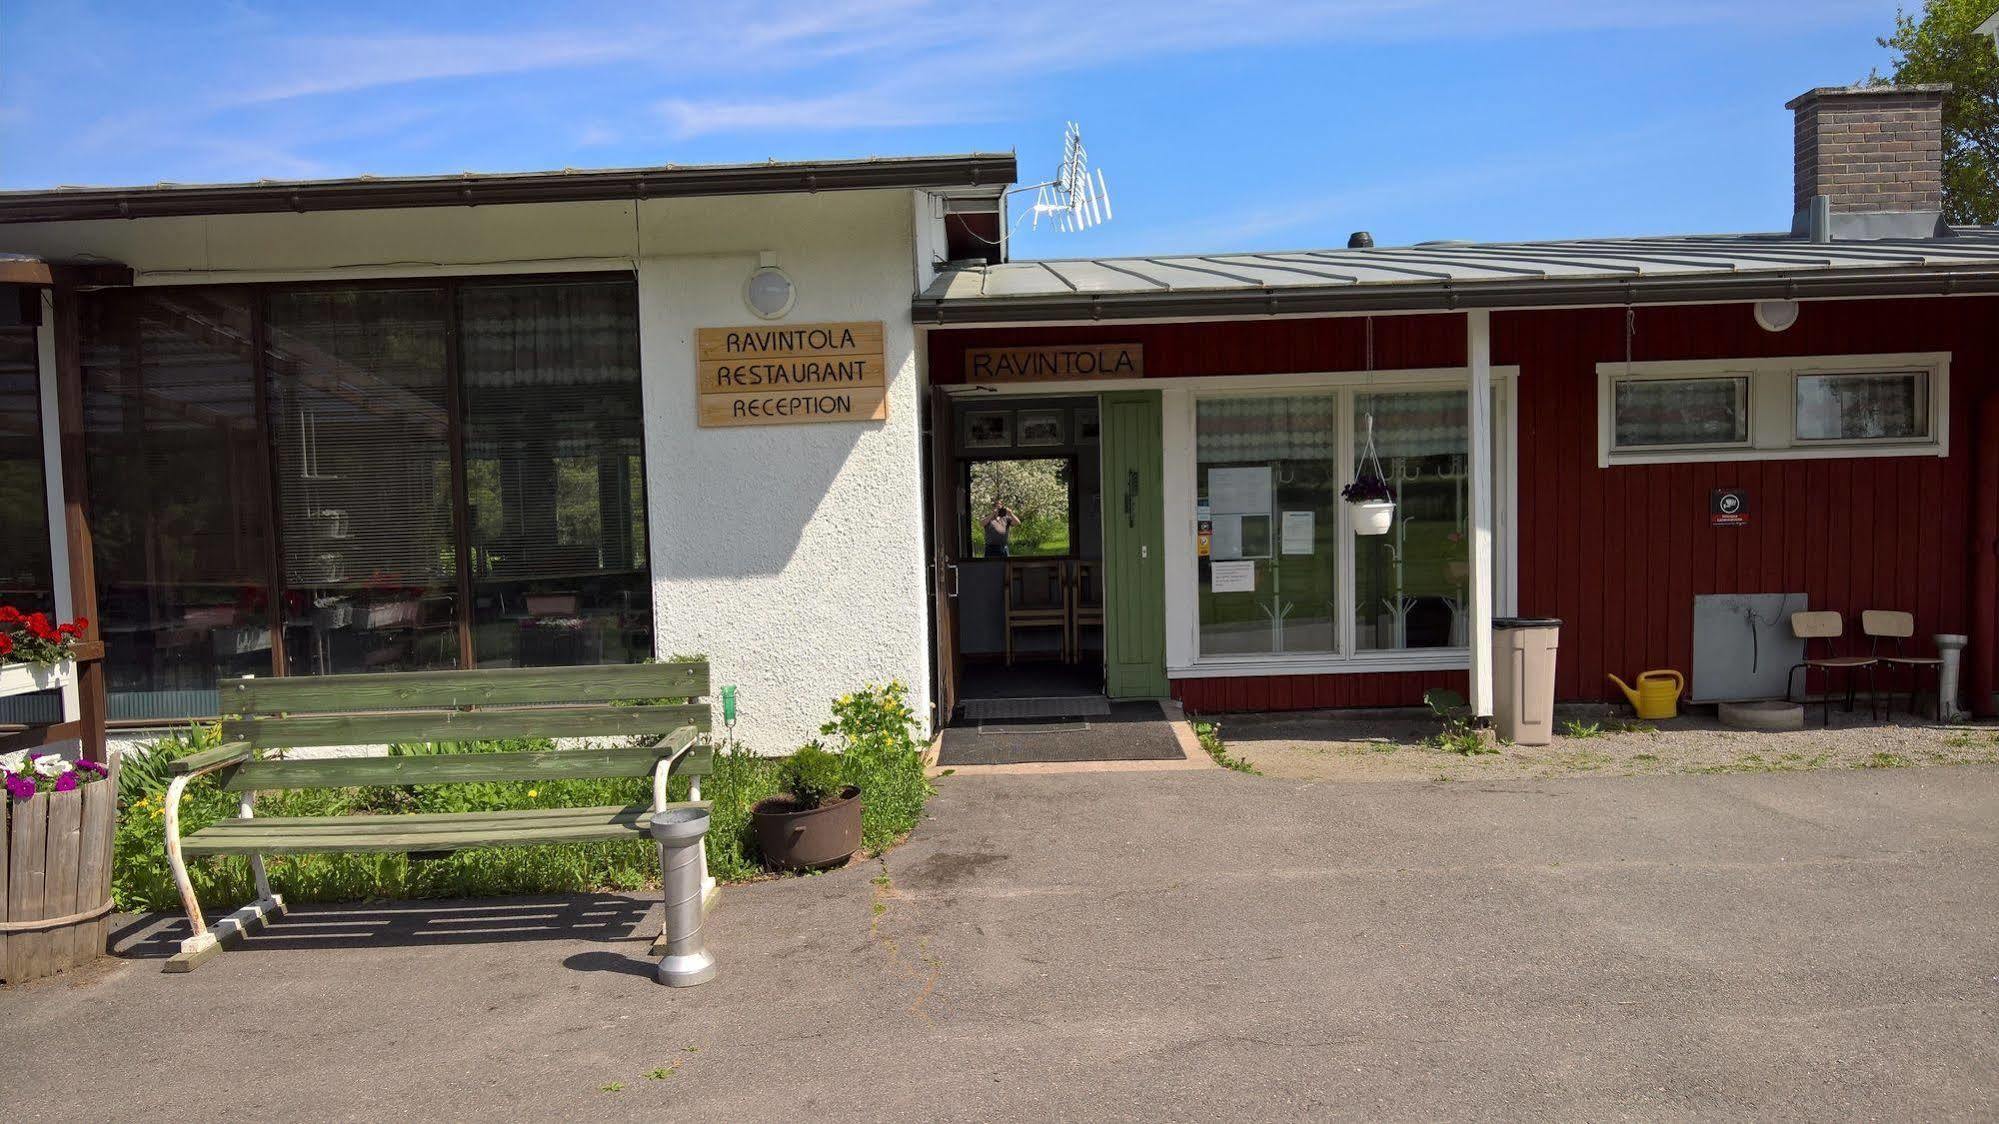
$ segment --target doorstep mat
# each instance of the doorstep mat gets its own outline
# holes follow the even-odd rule
[[[987,699],[964,699],[959,704],[959,717],[966,722],[987,723],[1002,720],[1041,719],[1071,719],[1109,716],[1112,711],[1111,701],[1100,695]]]
[[[1000,723],[955,725],[944,732],[938,759],[939,766],[956,766],[1107,761],[1180,760],[1184,756],[1178,740],[1157,702],[1125,702],[1111,704],[1110,714],[1081,721],[1071,719],[1037,723],[1015,719]]]

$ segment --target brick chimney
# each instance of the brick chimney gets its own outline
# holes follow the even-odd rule
[[[1926,237],[1949,232],[1942,219],[1942,100],[1949,87],[1943,84],[1901,86],[1825,87],[1811,90],[1786,104],[1795,114],[1795,210],[1792,232],[1818,241]]]

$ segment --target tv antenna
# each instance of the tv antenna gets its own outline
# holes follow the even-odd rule
[[[1036,184],[1019,186],[1008,190],[1005,197],[1034,192],[1034,202],[1022,215],[1033,229],[1037,229],[1042,218],[1047,217],[1057,230],[1064,233],[1080,232],[1108,221],[1112,218],[1111,198],[1101,168],[1091,169],[1078,122],[1066,122],[1062,159],[1055,178]]]

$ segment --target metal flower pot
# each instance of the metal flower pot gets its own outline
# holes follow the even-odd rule
[[[861,847],[863,804],[859,787],[848,785],[836,799],[811,809],[802,808],[796,799],[786,794],[761,799],[751,810],[752,831],[766,865],[781,870],[805,870],[823,868],[843,862]]]

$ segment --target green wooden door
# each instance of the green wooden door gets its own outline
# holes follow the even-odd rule
[[[1169,688],[1165,672],[1161,404],[1158,392],[1107,392],[1100,397],[1106,665],[1107,693],[1114,698],[1166,697]]]

